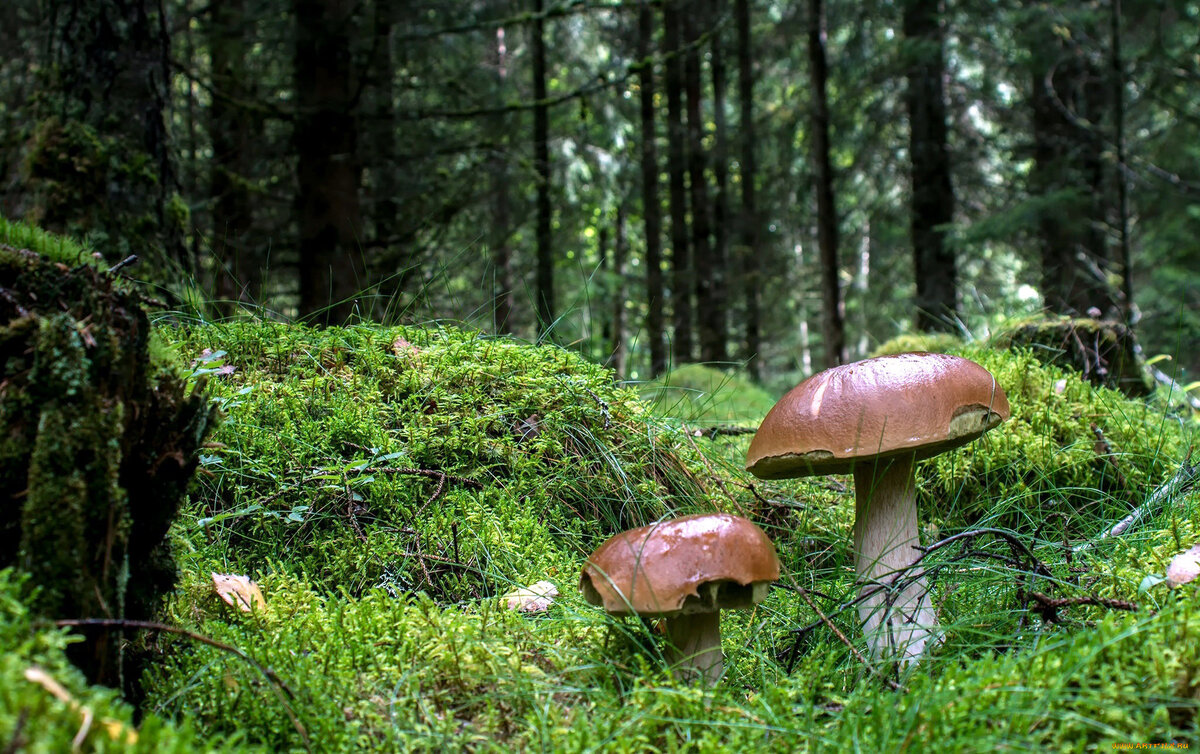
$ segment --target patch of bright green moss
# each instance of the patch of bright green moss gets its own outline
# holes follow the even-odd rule
[[[102,264],[102,260],[98,259],[91,248],[67,236],[47,232],[36,226],[18,221],[13,221],[0,216],[0,243],[19,249],[31,250],[50,260],[71,266],[85,264],[99,268]]]
[[[769,393],[738,374],[732,374],[700,364],[686,364],[659,378],[638,387],[640,396],[649,403],[656,414],[689,422],[740,422],[757,423],[774,404],[776,399]]]
[[[943,749],[958,751],[1045,748],[1057,751],[1108,750],[1113,743],[1185,741],[1195,735],[1200,677],[1200,602],[1193,591],[1176,594],[1156,613],[1100,615],[1095,626],[1033,630],[1005,649],[984,649],[972,655],[932,658],[901,679],[904,689],[893,690],[868,674],[831,635],[807,647],[790,675],[773,659],[772,644],[786,629],[785,614],[771,607],[724,622],[730,678],[713,689],[672,682],[637,623],[608,620],[569,592],[542,617],[525,617],[498,608],[495,599],[463,606],[439,606],[424,597],[396,598],[377,590],[357,599],[318,595],[302,582],[278,575],[264,580],[267,609],[252,616],[238,614],[201,595],[181,601],[205,633],[241,647],[281,675],[295,693],[292,701],[316,751],[462,750],[645,751],[691,747],[701,751],[845,749],[880,751]],[[186,716],[212,732],[238,731],[273,750],[299,746],[299,737],[274,693],[249,664],[203,647],[177,654],[153,679],[152,709]]]
[[[1047,571],[1033,578],[1033,564],[993,535],[943,550],[927,561],[946,640],[892,689],[867,671],[794,589],[800,586],[861,653],[866,651],[850,601],[857,592],[850,553],[853,487],[843,478],[760,483],[739,471],[748,438],[699,439],[659,429],[632,394],[614,389],[608,374],[566,353],[448,330],[309,330],[261,323],[174,333],[178,352],[194,359],[207,347],[228,353],[196,362],[194,370],[212,372],[229,418],[205,466],[210,471],[177,538],[193,549],[170,619],[241,647],[278,672],[295,692],[296,713],[319,750],[673,750],[938,749],[1108,750],[1112,743],[1189,740],[1196,732],[1200,606],[1190,591],[1137,593],[1138,584],[1196,536],[1194,496],[1150,517],[1129,534],[1073,556],[1067,547],[1108,526],[1177,465],[1189,437],[1169,427],[1160,408],[1091,387],[1024,354],[962,349],[998,376],[1013,402],[1014,418],[982,440],[919,467],[925,542],[978,525],[1004,525]],[[782,582],[757,609],[722,615],[727,677],[713,690],[674,682],[662,663],[662,638],[636,619],[612,620],[584,602],[574,587],[583,555],[621,522],[611,505],[622,501],[631,520],[673,507],[745,507],[774,538],[785,566]],[[179,643],[151,677],[151,710],[193,717],[210,732],[240,731],[271,749],[297,747],[300,739],[276,695],[251,665],[207,649]],[[235,613],[213,597],[206,572],[221,567],[260,576],[268,608],[251,616]],[[554,581],[562,594],[546,616],[524,617],[498,608],[500,584]],[[1030,601],[1030,590],[1056,598],[1097,596],[1139,601],[1133,615],[1087,604],[1060,608],[1054,623]],[[1105,486],[1111,463],[1087,444],[1091,422],[1103,427],[1130,494],[1123,498]],[[437,479],[405,472],[435,466],[451,474],[439,496]],[[815,623],[797,644],[794,629]],[[785,670],[794,644],[796,668]]]

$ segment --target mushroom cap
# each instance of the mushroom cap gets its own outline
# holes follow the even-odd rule
[[[762,530],[746,518],[720,513],[686,516],[626,531],[610,538],[589,557],[581,575],[580,588],[590,603],[603,606],[610,614],[624,615],[669,616],[751,606],[765,598],[769,583],[779,578],[780,566],[773,544]]]
[[[906,453],[914,453],[917,461],[965,444],[1007,419],[1011,413],[1005,393],[986,369],[968,359],[946,354],[904,353],[879,357],[831,368],[810,377],[791,390],[770,410],[754,436],[747,454],[747,469],[760,478],[773,479],[851,472],[856,463],[870,462]]]

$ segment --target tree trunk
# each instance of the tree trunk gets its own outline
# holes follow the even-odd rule
[[[511,215],[509,203],[509,186],[510,180],[507,161],[507,119],[503,116],[497,116],[495,125],[498,143],[490,159],[492,182],[492,226],[490,230],[492,273],[492,322],[494,333],[510,332],[513,326],[512,317],[514,301],[511,237]],[[498,93],[502,93],[507,83],[507,50],[504,28],[498,28],[496,35],[496,64]]]
[[[212,202],[212,223],[211,244],[214,267],[214,286],[218,311],[226,315],[233,314],[238,302],[257,302],[260,298],[258,264],[251,257],[247,242],[252,223],[252,201],[248,187],[254,134],[258,133],[253,117],[244,104],[251,99],[248,74],[245,69],[246,41],[246,18],[243,0],[218,0],[210,6],[209,49],[212,68],[213,95],[209,109],[209,134],[212,147],[212,166],[209,191]]]
[[[715,33],[711,41],[710,61],[713,91],[714,144],[711,157],[716,190],[713,202],[712,264],[715,272],[711,285],[711,298],[717,309],[712,325],[718,329],[718,348],[711,360],[720,361],[727,359],[726,347],[729,331],[729,279],[728,228],[729,220],[728,197],[728,136],[725,110],[727,91],[727,80],[722,39],[720,33]],[[708,15],[709,22],[715,28],[721,17],[723,0],[711,0]]]
[[[688,140],[687,161],[689,180],[692,227],[693,269],[698,314],[697,319],[701,360],[705,362],[720,362],[725,360],[724,303],[721,299],[720,270],[713,256],[710,238],[710,205],[706,174],[707,157],[703,142],[704,126],[701,110],[702,89],[699,39],[700,33],[696,9],[688,9],[681,14],[686,48],[685,61],[685,84]]]
[[[297,111],[293,139],[297,157],[299,238],[300,315],[325,324],[340,324],[359,308],[356,295],[368,287],[360,242],[359,167],[356,158],[358,127],[352,108],[356,88],[352,69],[350,5],[342,0],[292,0],[296,24],[295,71]]]
[[[617,205],[614,233],[611,300],[612,314],[611,319],[608,364],[615,372],[618,379],[624,379],[627,369],[627,359],[625,313],[626,296],[625,271],[627,251],[626,222],[625,207],[623,201]]]
[[[654,377],[665,372],[667,362],[665,342],[663,309],[664,285],[661,261],[661,206],[658,194],[658,165],[654,111],[654,77],[650,51],[653,34],[653,11],[650,0],[643,0],[639,3],[637,55],[640,61],[639,75],[640,91],[642,199],[644,220],[647,305],[646,336],[649,342],[650,362],[650,376]]]
[[[693,316],[690,298],[692,273],[688,238],[685,177],[686,165],[685,141],[687,137],[683,122],[683,80],[680,38],[681,24],[678,0],[665,0],[663,8],[665,57],[665,83],[668,105],[668,168],[671,223],[672,301],[674,332],[673,352],[675,364],[692,361],[692,338]]]
[[[533,63],[533,79],[535,106],[533,112],[534,166],[537,185],[536,212],[536,306],[539,338],[547,335],[554,323],[555,311],[553,254],[552,250],[548,131],[547,83],[545,37],[544,0],[534,0],[534,10],[535,16],[532,45]]]
[[[160,258],[164,252],[186,275],[194,277],[182,239],[179,213],[173,210],[176,187],[175,164],[164,117],[169,102],[170,38],[162,4],[151,0],[61,0],[48,9],[45,59],[41,61],[47,84],[34,110],[43,121],[26,164],[37,206],[30,218],[48,229],[82,234],[97,229],[94,245],[114,262],[131,252]],[[92,130],[85,135],[77,126]],[[41,193],[44,179],[49,190]]]
[[[1103,122],[1104,94],[1100,76],[1091,62],[1065,49],[1049,28],[1035,36],[1044,43],[1034,50],[1033,111],[1034,163],[1031,175],[1032,193],[1045,199],[1038,223],[1042,268],[1042,284],[1045,307],[1055,313],[1082,315],[1092,311],[1106,317],[1119,317],[1121,309],[1106,279],[1109,266],[1108,252],[1103,234],[1103,143],[1090,124]]]
[[[825,50],[826,36],[823,0],[810,0],[808,27],[811,87],[813,99],[811,120],[813,161],[816,167],[817,225],[820,256],[820,274],[823,304],[823,335],[827,367],[845,363],[844,306],[840,293],[838,255],[838,221],[835,204],[829,140],[829,115],[827,93],[827,81],[828,73]]]
[[[395,72],[397,68],[393,46],[393,32],[396,22],[396,0],[376,0],[374,19],[373,89],[375,108],[375,119],[371,129],[372,153],[367,161],[372,174],[371,187],[374,195],[371,202],[375,241],[370,247],[384,259],[390,259],[399,231],[397,197],[401,189],[397,163],[397,122],[395,106]],[[383,314],[405,289],[415,270],[403,254],[399,270],[381,270],[381,285],[386,285],[388,290],[380,290],[369,310],[375,317]]]
[[[735,10],[738,42],[739,120],[741,151],[740,179],[741,191],[740,246],[739,252],[742,293],[745,303],[745,350],[743,356],[746,360],[749,377],[757,381],[760,377],[760,267],[758,243],[759,225],[756,202],[755,183],[757,179],[755,127],[753,113],[753,51],[751,39],[749,0],[735,0]]]
[[[921,331],[955,331],[958,327],[958,314],[955,257],[946,240],[946,229],[953,220],[955,200],[951,180],[944,87],[943,34],[941,29],[939,0],[908,0],[904,10],[904,31],[909,60],[906,99],[909,113],[912,205],[911,227],[916,285],[916,325]]]
[[[1110,14],[1111,28],[1111,46],[1110,50],[1114,142],[1116,167],[1115,172],[1117,198],[1116,221],[1118,240],[1118,262],[1121,273],[1121,303],[1124,323],[1131,328],[1136,325],[1138,317],[1134,302],[1132,282],[1132,263],[1129,233],[1128,179],[1126,167],[1125,122],[1125,78],[1121,47],[1121,31],[1122,9],[1121,0],[1111,0]]]

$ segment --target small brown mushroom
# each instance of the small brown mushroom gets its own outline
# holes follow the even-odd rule
[[[748,519],[728,514],[703,514],[678,518],[623,532],[607,540],[588,559],[581,576],[580,587],[586,599],[611,614],[664,618],[671,648],[667,654],[673,666],[686,678],[699,677],[709,684],[716,683],[723,671],[723,658],[720,641],[719,610],[751,607],[765,598],[769,583],[779,578],[779,562],[773,546],[766,534]]]
[[[919,556],[914,462],[964,445],[1007,419],[1011,413],[1005,393],[986,369],[969,360],[945,354],[904,353],[838,366],[813,375],[785,395],[766,416],[749,446],[746,468],[758,477],[773,479],[853,472],[855,482],[856,514],[854,534],[856,570],[866,597],[860,604],[860,617],[876,658],[894,654],[910,662],[921,655],[936,621],[923,575],[912,568]],[[890,598],[886,588],[901,570],[904,588]]]

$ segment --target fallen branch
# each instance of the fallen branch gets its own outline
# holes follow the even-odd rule
[[[885,676],[860,653],[846,636],[820,609],[811,598],[807,590],[798,586],[784,586],[797,592],[814,612],[819,616],[820,623],[825,625],[850,651],[855,658],[872,674],[884,681],[892,690],[907,691],[905,687],[894,680]],[[789,653],[787,673],[791,674],[798,652],[799,636],[793,645]]]
[[[1077,554],[1086,551],[1108,539],[1122,535],[1141,520],[1187,492],[1194,486],[1200,474],[1200,464],[1190,464],[1191,453],[1182,463],[1178,471],[1166,482],[1162,485],[1140,506],[1095,539],[1075,546],[1071,551]]]
[[[1169,388],[1172,393],[1178,393],[1183,399],[1193,410],[1200,411],[1200,398],[1192,395],[1170,376],[1155,366],[1151,365],[1146,367],[1155,381]]]
[[[1136,612],[1139,608],[1138,604],[1124,600],[1102,598],[1092,595],[1087,596],[1055,599],[1038,592],[1031,592],[1030,597],[1039,605],[1033,609],[1040,613],[1044,621],[1048,623],[1055,623],[1059,621],[1057,613],[1058,609],[1065,607],[1088,605],[1123,611]]]
[[[302,740],[307,751],[312,752],[312,747],[307,732],[284,695],[294,699],[294,694],[286,684],[274,671],[260,663],[242,650],[192,631],[162,623],[146,621],[118,619],[64,619],[54,621],[54,626],[63,627],[133,629],[168,633],[180,635],[234,655],[250,664],[263,675],[283,706],[285,711]]]

